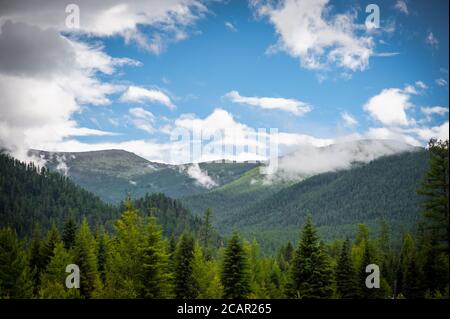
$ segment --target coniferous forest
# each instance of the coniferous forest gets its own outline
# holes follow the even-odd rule
[[[214,211],[206,208],[202,217],[194,216],[178,201],[161,194],[148,194],[142,198],[134,200],[128,197],[118,206],[108,205],[62,176],[31,164],[26,165],[6,155],[0,155],[0,298],[171,298],[188,299],[221,298],[376,299],[388,299],[449,298],[449,267],[448,244],[449,226],[448,189],[448,141],[430,140],[428,148],[428,169],[415,195],[422,199],[422,215],[414,230],[403,232],[400,240],[392,238],[389,223],[381,221],[377,229],[361,223],[355,227],[353,237],[329,241],[322,240],[314,223],[314,212],[310,212],[303,225],[298,231],[299,241],[283,243],[275,253],[264,253],[256,240],[244,240],[238,229],[228,234],[220,234],[213,225]],[[80,280],[79,290],[66,288],[66,266],[72,264],[79,266]],[[369,289],[366,284],[369,273],[366,268],[373,264],[378,266],[380,274],[379,288]]]

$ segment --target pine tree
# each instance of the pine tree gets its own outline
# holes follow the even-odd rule
[[[36,294],[40,284],[40,276],[41,272],[44,268],[44,262],[42,254],[42,240],[40,231],[39,227],[36,227],[33,233],[33,236],[30,247],[30,268],[32,272],[33,276],[33,281],[34,291]]]
[[[102,227],[97,233],[96,239],[97,243],[97,260],[98,266],[97,264],[99,275],[103,285],[106,283],[106,269],[108,250],[107,246],[108,240],[108,236],[104,231]]]
[[[8,228],[2,228],[0,231],[0,299],[5,298],[21,299],[22,298],[31,298],[33,291],[32,275],[29,266],[29,261],[22,244],[18,239],[15,230]]]
[[[135,209],[129,196],[123,205],[125,210],[123,214],[114,223],[114,228],[116,235],[111,240],[109,246],[109,255],[106,266],[107,271],[106,276],[107,286],[105,290],[106,297],[113,298],[136,298],[140,296],[143,288],[141,283],[143,270],[142,259],[143,246],[147,243],[145,224],[137,209]]]
[[[224,298],[231,299],[238,299],[245,298],[250,292],[249,265],[248,262],[248,257],[240,238],[237,232],[234,232],[227,244],[223,262],[221,280],[223,286]]]
[[[63,233],[62,238],[64,245],[65,249],[71,249],[74,245],[77,230],[77,226],[73,218],[69,217],[66,221],[63,228]]]
[[[211,253],[209,250],[209,246],[213,229],[213,227],[211,223],[212,215],[212,210],[211,208],[207,208],[204,213],[202,224],[201,233],[201,241],[204,252],[204,254],[207,259],[211,257],[210,255]]]
[[[350,252],[350,241],[347,239],[343,244],[336,268],[336,278],[337,292],[340,298],[347,299],[351,299],[356,298],[357,294],[356,279],[356,274]]]
[[[439,141],[435,139],[431,139],[428,146],[430,158],[429,159],[429,168],[420,188],[417,193],[426,197],[426,199],[423,203],[424,213],[430,222],[429,227],[431,233],[436,239],[442,251],[448,254],[449,222],[449,208],[448,204],[449,198],[449,176],[448,172],[449,140]]]
[[[183,234],[181,237],[176,250],[175,257],[174,280],[174,287],[175,297],[179,299],[193,299],[197,297],[199,288],[195,278],[194,279],[193,272],[194,254],[195,242],[191,235]]]
[[[300,242],[293,259],[292,263],[290,280],[287,293],[289,297],[296,298],[312,299],[317,298],[330,298],[333,293],[333,273],[329,258],[326,254],[322,245],[319,241],[316,230],[312,222],[311,217],[308,217],[303,229]]]
[[[411,299],[419,299],[424,298],[425,292],[423,288],[422,274],[420,270],[416,261],[415,252],[410,256],[407,267],[404,272],[403,283],[403,293],[406,298]]]
[[[95,296],[95,293],[101,289],[98,271],[97,270],[96,244],[91,233],[86,219],[84,219],[81,224],[76,235],[74,248],[74,263],[80,268],[80,294],[86,298],[91,298]]]
[[[66,288],[65,283],[66,279],[69,274],[65,271],[67,266],[68,265],[73,263],[73,257],[64,247],[64,243],[58,243],[54,250],[54,254],[44,272],[42,272],[41,279],[41,286],[39,292],[39,297],[46,299],[56,299],[77,298],[81,298],[79,289],[75,288]]]
[[[61,240],[61,238],[58,230],[55,224],[52,224],[51,228],[50,229],[47,234],[47,238],[42,246],[42,250],[41,254],[43,259],[43,268],[45,268],[54,254],[54,249],[56,246]]]
[[[146,240],[142,252],[142,267],[143,267],[141,276],[142,290],[142,298],[167,298],[171,296],[172,287],[171,285],[172,277],[169,271],[169,257],[165,250],[164,243],[162,239],[162,232],[154,217],[150,217],[148,222]]]

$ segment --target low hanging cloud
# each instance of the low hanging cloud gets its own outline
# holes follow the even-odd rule
[[[260,17],[267,17],[275,29],[278,36],[278,42],[271,47],[269,52],[283,51],[294,57],[298,58],[304,68],[316,70],[324,69],[333,64],[340,68],[347,69],[352,71],[365,70],[369,64],[369,59],[374,53],[374,42],[371,36],[365,35],[354,21],[356,16],[352,13],[330,15],[329,0],[285,0],[276,4],[272,1],[252,0],[252,7]]]
[[[168,95],[160,90],[154,89],[147,89],[142,87],[136,86],[129,86],[123,94],[120,99],[123,102],[128,102],[147,103],[145,102],[154,103],[158,103],[163,105],[174,110],[175,106]]]
[[[202,170],[197,162],[188,166],[185,171],[187,175],[194,179],[198,184],[206,188],[210,189],[218,185],[207,173],[207,172]]]
[[[274,170],[270,165],[261,169],[261,173],[265,175],[266,182],[271,182],[283,180],[299,181],[311,176],[327,172],[333,172],[352,168],[355,164],[368,163],[380,157],[405,152],[410,152],[418,149],[408,144],[391,140],[358,140],[342,143],[337,143],[329,146],[319,147],[304,145],[300,147],[294,152],[280,158]]]
[[[312,109],[310,105],[304,102],[294,99],[279,98],[267,97],[253,97],[241,96],[238,91],[231,91],[224,96],[232,101],[232,102],[262,108],[262,109],[279,110],[289,112],[297,116],[301,116],[311,111]]]

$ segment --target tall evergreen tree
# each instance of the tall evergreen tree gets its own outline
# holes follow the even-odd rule
[[[223,286],[224,298],[231,299],[236,299],[245,298],[250,292],[250,287],[249,268],[247,251],[245,251],[238,232],[234,232],[227,244],[222,267],[221,281]]]
[[[5,298],[14,298],[12,299],[28,298],[32,298],[33,289],[32,276],[29,265],[29,261],[22,244],[17,237],[15,230],[8,228],[0,228],[0,299]]]
[[[171,296],[172,288],[171,282],[172,278],[169,267],[169,256],[165,250],[165,246],[162,237],[162,232],[154,217],[150,217],[148,222],[145,243],[142,252],[142,272],[141,276],[142,290],[142,297],[147,298],[167,298]]]
[[[77,226],[75,222],[72,217],[69,217],[65,222],[63,229],[62,239],[64,244],[65,249],[71,249],[74,245],[77,230]]]
[[[302,233],[300,242],[292,262],[291,275],[290,282],[288,288],[288,296],[295,298],[303,298],[307,299],[316,298],[330,298],[333,293],[333,272],[329,258],[326,254],[317,234],[317,232],[312,222],[311,217],[307,217]]]
[[[449,198],[449,174],[448,170],[449,146],[449,140],[442,141],[434,139],[431,139],[428,145],[429,155],[429,168],[420,188],[417,193],[426,197],[423,205],[425,217],[429,220],[429,228],[432,234],[435,238],[443,252],[448,253],[449,223],[449,208],[448,204]]]
[[[176,298],[183,299],[193,299],[197,297],[199,292],[199,288],[196,280],[193,275],[194,255],[195,242],[192,236],[184,233],[181,237],[176,250],[175,256],[174,279],[174,290]]]
[[[209,248],[213,227],[211,223],[212,215],[212,210],[211,208],[207,208],[204,213],[202,224],[200,237],[205,256],[207,259],[210,258],[210,253]]]
[[[69,274],[65,272],[67,265],[74,263],[73,262],[73,256],[64,248],[64,244],[60,242],[56,246],[54,250],[54,254],[46,268],[42,273],[41,278],[41,286],[39,290],[39,297],[46,299],[56,299],[77,298],[81,298],[79,289],[75,288],[66,288],[65,283],[66,279]]]
[[[95,293],[98,293],[101,288],[97,267],[96,244],[90,230],[86,219],[84,219],[81,224],[77,232],[74,247],[74,263],[80,268],[80,294],[86,298],[91,298],[95,296]]]
[[[40,283],[40,275],[42,270],[44,266],[44,262],[42,254],[42,240],[40,231],[40,227],[36,227],[33,233],[33,236],[30,247],[30,268],[32,272],[33,278],[33,284],[35,288],[34,292],[36,293]]]
[[[60,234],[55,224],[52,224],[52,225],[49,231],[48,231],[46,239],[42,246],[42,250],[41,254],[43,259],[43,268],[45,268],[54,254],[54,250],[56,246],[61,240]]]
[[[354,268],[354,264],[351,258],[350,247],[350,242],[348,238],[343,244],[336,268],[336,282],[337,292],[339,297],[345,299],[349,299],[356,298],[357,294],[356,277],[356,273]]]

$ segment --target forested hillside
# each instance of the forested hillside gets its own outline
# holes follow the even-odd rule
[[[420,216],[420,199],[415,193],[427,168],[428,154],[424,149],[380,158],[352,169],[316,175],[293,185],[268,185],[263,182],[250,184],[250,179],[256,179],[258,167],[232,183],[207,193],[186,198],[182,200],[194,212],[200,213],[207,207],[212,207],[216,213],[217,228],[225,233],[237,228],[250,238],[255,237],[266,246],[274,248],[282,241],[295,240],[298,227],[303,224],[306,214],[311,214],[322,236],[326,239],[344,238],[352,233],[357,224],[365,223],[374,230],[384,220],[390,224],[392,233],[399,237],[403,230],[411,230]]]
[[[103,224],[117,216],[118,210],[110,205],[106,204],[93,194],[76,185],[69,179],[57,173],[52,173],[48,169],[36,167],[33,163],[25,164],[5,154],[0,154],[0,226],[11,226],[21,235],[32,233],[34,227],[39,226],[46,230],[54,223],[60,226],[69,216],[79,221],[85,216],[90,224]]]
[[[36,227],[46,230],[54,224],[60,227],[70,218],[79,222],[85,217],[90,225],[102,225],[107,229],[112,229],[111,221],[119,215],[120,207],[105,203],[100,198],[77,185],[67,177],[55,172],[50,171],[44,167],[40,168],[31,163],[27,165],[4,154],[0,154],[0,227],[7,226],[13,227],[19,235],[30,235]],[[176,200],[169,198],[163,194],[152,194],[135,200],[135,204],[144,216],[151,216],[156,217],[162,226],[166,235],[178,235],[185,231],[191,231],[198,234],[200,226],[200,219],[193,215]]]

